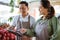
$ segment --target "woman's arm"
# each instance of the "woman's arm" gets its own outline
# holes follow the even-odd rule
[[[53,32],[53,33],[50,40],[55,40],[57,37],[57,31],[58,23],[59,23],[57,18],[55,17],[53,17],[52,20]]]
[[[36,24],[42,19],[38,19],[40,20],[37,20],[37,22],[35,22],[32,29],[27,29],[27,30],[26,34],[30,36],[36,36],[35,30]]]

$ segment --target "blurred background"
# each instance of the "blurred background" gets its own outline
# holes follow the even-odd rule
[[[3,23],[11,23],[12,20],[14,16],[15,16],[19,14],[20,14],[18,7],[20,1],[27,1],[29,4],[29,14],[34,17],[35,17],[36,20],[40,18],[39,11],[39,1],[41,0],[0,0],[0,22]],[[55,14],[56,12],[55,16],[58,17],[60,16],[60,0],[48,0],[52,3],[51,4],[55,9]]]

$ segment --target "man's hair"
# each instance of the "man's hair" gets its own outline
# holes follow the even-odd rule
[[[28,7],[28,3],[26,1],[22,1],[18,4],[26,4],[24,5]]]

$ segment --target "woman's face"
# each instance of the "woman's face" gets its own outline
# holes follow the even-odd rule
[[[41,15],[46,15],[47,14],[46,11],[47,13],[47,8],[44,8],[40,3],[39,11]]]

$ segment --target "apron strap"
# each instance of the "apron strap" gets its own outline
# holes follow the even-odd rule
[[[17,21],[17,24],[20,24],[18,26],[21,28],[20,16],[20,14]]]
[[[29,30],[31,28],[30,25],[30,14],[28,18]]]

